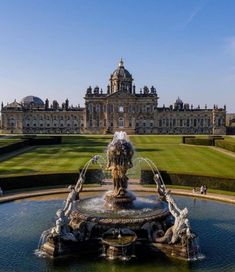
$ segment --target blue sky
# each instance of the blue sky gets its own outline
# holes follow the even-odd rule
[[[147,86],[155,85],[160,96],[159,105],[168,105],[174,102],[178,95],[185,102],[203,106],[206,104],[211,107],[216,104],[222,107],[225,103],[229,112],[235,112],[235,1],[230,0],[132,0],[10,0],[0,0],[0,101],[11,102],[16,98],[19,102],[25,95],[36,95],[43,99],[47,98],[51,101],[56,98],[60,103],[68,98],[73,105],[84,103],[83,96],[88,86],[106,88],[110,75],[117,65],[120,58],[124,59],[125,66],[133,75],[137,89]]]

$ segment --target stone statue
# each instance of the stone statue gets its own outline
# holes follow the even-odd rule
[[[154,176],[154,180],[157,186],[157,191],[160,197],[165,198],[166,192],[164,184],[161,182],[159,174],[155,174]]]
[[[163,237],[159,237],[155,239],[156,242],[172,244],[174,244],[180,241],[182,242],[182,243],[186,241],[187,238],[191,238],[194,236],[191,232],[191,230],[188,218],[187,219],[188,214],[188,210],[189,209],[185,208],[182,210],[179,209],[176,204],[170,193],[168,192],[165,197],[168,204],[169,210],[173,216],[175,220],[174,225],[169,228],[166,232]]]
[[[125,139],[126,137],[126,133],[121,131],[122,132],[115,133],[113,140],[111,143],[108,147],[107,155],[108,159],[108,169],[111,170],[114,186],[114,192],[113,190],[114,195],[118,195],[119,193],[124,191],[127,189],[127,185],[128,179],[126,175],[127,170],[133,166],[132,164],[133,148],[130,142],[129,142]]]
[[[75,187],[75,191],[76,191],[78,195],[82,189],[83,184],[84,182],[84,178],[82,174],[81,173]]]
[[[73,186],[70,185],[68,188],[70,191],[69,195],[68,196],[63,210],[66,216],[69,216],[72,211],[74,207],[75,201],[77,200],[78,194]]]
[[[113,190],[106,193],[105,196],[106,206],[110,208],[110,207],[121,206],[123,207],[128,205],[136,198],[133,194],[127,191],[128,183],[128,178],[126,174],[129,168],[133,167],[132,159],[134,152],[132,144],[128,140],[125,132],[115,132],[112,142],[109,145],[107,151],[107,158],[108,160],[107,169],[111,171],[113,183]]]
[[[58,217],[55,224],[55,227],[52,228],[51,233],[53,236],[57,236],[57,235],[61,238],[65,240],[68,240],[77,241],[73,233],[71,233],[68,225],[69,221],[67,216],[65,215],[64,210],[60,209],[56,212],[57,217]]]
[[[124,174],[126,173],[126,169],[124,167],[117,165],[118,166],[114,166],[111,168],[111,172],[112,174],[114,187],[113,194],[116,195],[120,194],[121,192],[121,190],[123,190],[127,189],[128,183],[127,185],[128,179],[128,177]]]

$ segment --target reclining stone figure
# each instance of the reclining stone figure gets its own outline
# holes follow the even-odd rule
[[[169,192],[168,192],[165,197],[168,204],[169,210],[173,216],[175,220],[174,225],[169,228],[165,233],[163,237],[161,237],[155,238],[155,242],[163,243],[174,244],[180,241],[181,241],[181,243],[185,242],[186,239],[191,238],[194,236],[191,232],[191,230],[188,218],[187,219],[188,214],[188,210],[189,209],[185,208],[182,210],[179,209],[176,204]]]

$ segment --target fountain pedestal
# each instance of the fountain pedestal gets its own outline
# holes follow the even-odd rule
[[[105,205],[107,208],[108,209],[121,209],[130,207],[132,203],[136,198],[134,194],[133,193],[126,190],[122,190],[118,195],[115,195],[113,191],[107,192],[105,195]]]

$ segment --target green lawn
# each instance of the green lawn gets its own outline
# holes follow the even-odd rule
[[[172,136],[165,137],[159,136],[146,136],[142,138],[134,136],[132,139],[133,144],[136,146],[136,150],[139,156],[147,157],[154,161],[161,170],[165,170],[173,172],[188,173],[217,176],[227,177],[231,177],[235,178],[235,158],[231,157],[213,149],[209,147],[205,146],[190,146],[181,144],[181,137]]]
[[[17,174],[26,174],[57,172],[65,172],[78,171],[92,156],[96,154],[100,154],[104,153],[107,146],[111,139],[111,136],[80,136],[76,137],[70,136],[72,137],[64,137],[61,145],[55,145],[39,147],[33,149],[22,154],[20,154],[10,159],[0,162],[0,175]]]
[[[130,136],[131,140],[135,148],[136,156],[148,157],[156,163],[160,170],[164,170],[181,173],[188,173],[226,177],[230,177],[235,178],[235,158],[228,156],[209,147],[201,146],[190,146],[181,144],[181,136]],[[111,139],[111,136],[72,136],[64,137],[61,145],[39,147],[4,161],[0,162],[0,175],[13,174],[22,174],[58,172],[65,172],[76,171],[81,167],[95,154],[104,154],[107,146]]]

